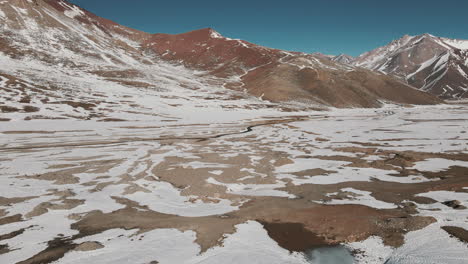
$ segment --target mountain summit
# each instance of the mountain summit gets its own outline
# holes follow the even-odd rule
[[[351,61],[351,65],[362,67],[377,71],[394,76],[415,87],[446,99],[468,98],[468,40],[458,40],[438,37],[428,34],[416,36],[409,36],[407,35],[384,46],[363,54],[355,59]]]

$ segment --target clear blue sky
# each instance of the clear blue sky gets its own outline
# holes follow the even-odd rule
[[[266,0],[103,0],[70,0],[74,3],[98,15],[130,27],[152,33],[180,33],[207,27],[211,27],[228,37],[242,39],[265,46],[287,50],[333,54],[346,53],[354,56],[382,45],[405,34],[413,35],[427,33],[439,36],[468,39],[468,0],[298,0],[286,0],[280,1]]]

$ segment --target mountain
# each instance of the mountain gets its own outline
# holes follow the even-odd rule
[[[384,46],[363,54],[350,62],[354,66],[362,67],[394,76],[411,85],[420,89],[431,93],[445,99],[449,99],[468,98],[468,40],[457,40],[438,37],[428,34],[416,36],[409,36],[407,35]]]
[[[349,55],[344,54],[340,54],[340,55],[335,56],[331,58],[333,61],[345,64],[350,64],[354,59],[355,58]]]
[[[0,74],[10,85],[14,80],[43,88],[32,93],[30,89],[22,88],[23,97],[6,96],[5,100],[14,108],[22,108],[18,104],[23,98],[40,97],[41,102],[52,101],[56,104],[92,104],[102,111],[108,108],[99,108],[98,100],[87,93],[77,97],[72,94],[97,84],[90,81],[95,79],[121,87],[167,90],[176,89],[198,91],[198,95],[190,99],[208,96],[202,93],[208,87],[218,90],[214,94],[223,94],[232,98],[246,98],[267,100],[282,106],[306,108],[311,107],[379,107],[385,102],[412,104],[431,104],[441,102],[437,98],[416,90],[394,78],[368,70],[339,63],[349,58],[343,55],[335,61],[316,55],[267,48],[241,40],[227,38],[210,28],[175,35],[165,34],[151,34],[125,27],[100,17],[64,0],[10,0],[0,2],[0,66]],[[87,118],[103,113],[95,110]],[[54,93],[54,97],[44,91],[47,89]]]

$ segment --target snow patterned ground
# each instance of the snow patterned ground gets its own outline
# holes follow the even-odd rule
[[[353,153],[340,151],[336,148],[359,146],[356,142],[379,143],[379,150],[418,151],[442,153],[467,153],[467,137],[468,123],[465,119],[468,110],[465,106],[445,106],[402,108],[393,105],[383,109],[369,109],[333,110],[329,112],[310,112],[304,120],[256,127],[250,133],[241,134],[249,124],[271,120],[273,116],[264,110],[252,110],[245,120],[242,110],[220,118],[208,117],[210,121],[198,122],[199,112],[191,119],[184,115],[176,117],[177,121],[169,124],[154,120],[102,123],[91,120],[40,120],[3,122],[0,127],[0,175],[3,218],[22,214],[22,221],[0,225],[0,234],[8,234],[23,229],[22,234],[0,241],[10,250],[0,256],[1,263],[15,263],[29,258],[47,248],[47,242],[61,236],[70,237],[78,233],[70,227],[76,220],[72,216],[98,210],[104,213],[125,208],[114,197],[123,197],[135,202],[151,211],[187,217],[221,215],[238,210],[252,196],[295,197],[282,188],[288,180],[294,185],[325,185],[348,182],[372,181],[376,179],[389,183],[398,182],[411,184],[430,181],[422,175],[394,176],[394,171],[385,169],[345,167],[349,161],[300,158],[303,154],[332,157],[338,155],[359,156],[359,152]],[[55,263],[81,263],[88,261],[103,263],[149,263],[156,260],[160,263],[227,263],[251,262],[253,258],[259,263],[307,263],[305,257],[298,253],[291,254],[273,241],[258,222],[249,221],[236,226],[237,232],[225,237],[223,244],[201,253],[194,232],[174,229],[158,229],[142,233],[137,230],[111,229],[95,235],[77,239],[74,243],[97,242],[103,247],[92,251],[70,251]],[[467,246],[439,228],[446,224],[467,228],[468,210],[455,210],[439,203],[448,200],[457,200],[468,207],[468,192],[434,191],[418,195],[434,199],[438,203],[418,205],[418,214],[435,217],[437,221],[424,229],[408,233],[405,238],[407,244],[397,249],[384,246],[378,237],[348,244],[350,248],[365,251],[356,261],[360,263],[381,263],[388,258],[393,263],[466,263],[468,254]],[[199,200],[195,194],[184,194],[184,190],[159,178],[157,166],[169,158],[191,161],[176,165],[189,170],[207,170],[206,184],[225,186],[227,195],[210,197],[217,202]],[[273,182],[262,183],[262,178],[269,178],[256,167],[264,150],[259,151],[253,143],[241,140],[247,137],[254,138],[257,144],[272,151],[280,151],[294,162],[276,167]],[[356,188],[342,188],[347,197],[328,200],[324,204],[360,204],[374,208],[386,209],[397,208],[395,204],[376,199],[371,192]],[[234,182],[224,182],[223,172],[233,166],[229,160],[242,153],[249,153],[251,167],[244,170],[246,176]],[[468,167],[467,162],[435,158],[416,162],[412,168],[421,171],[441,172],[453,166]],[[198,154],[216,152],[219,146],[226,146],[225,158],[217,163],[203,160]],[[316,168],[335,171],[326,175],[299,177],[292,173]],[[191,139],[208,138],[209,143],[199,150]],[[377,151],[366,160],[380,160]],[[48,175],[44,180],[36,175]],[[328,193],[329,198],[338,193]],[[216,135],[229,134],[221,138]],[[275,118],[280,119],[281,112]]]

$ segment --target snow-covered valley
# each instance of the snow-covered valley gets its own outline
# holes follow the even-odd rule
[[[101,18],[62,0],[0,0],[0,263],[168,263],[320,263],[328,256],[350,258],[356,263],[466,263],[468,259],[468,103],[461,101],[449,104],[381,74],[325,60],[312,55],[275,50],[223,37],[211,29],[179,35],[149,34],[130,29]],[[183,40],[198,48],[181,60],[178,53],[185,48]],[[323,87],[305,86],[295,90],[300,82],[320,83]],[[288,91],[274,88],[289,87]]]

